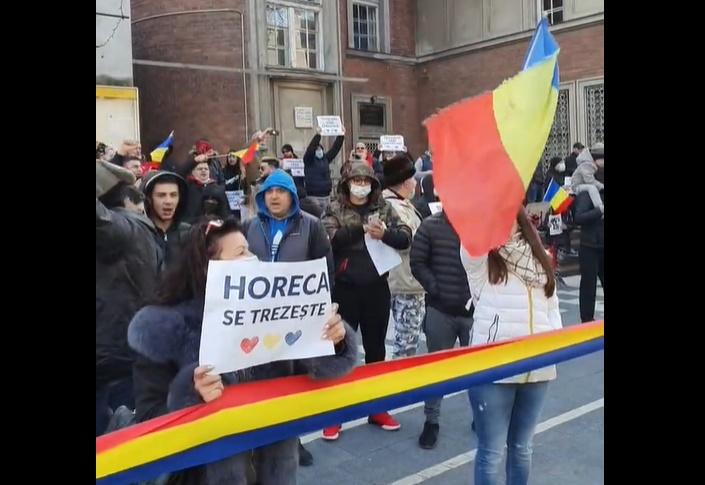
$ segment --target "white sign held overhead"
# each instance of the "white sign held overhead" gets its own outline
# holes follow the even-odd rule
[[[322,136],[336,136],[343,135],[343,129],[342,122],[340,116],[317,116],[318,127],[320,127]]]

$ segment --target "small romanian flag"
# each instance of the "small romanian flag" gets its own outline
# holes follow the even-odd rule
[[[549,202],[555,214],[561,214],[569,208],[573,200],[563,188],[559,186],[557,182],[552,178],[542,202]]]
[[[156,148],[152,151],[150,155],[152,162],[161,163],[163,160],[169,149],[172,145],[174,140],[174,133],[173,129],[169,136]]]
[[[235,152],[230,152],[234,155],[242,159],[243,163],[247,166],[255,157],[255,153],[259,147],[258,141],[253,141],[249,147]]]

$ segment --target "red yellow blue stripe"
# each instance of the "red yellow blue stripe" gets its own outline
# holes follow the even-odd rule
[[[314,381],[304,376],[300,376],[243,384],[228,388],[222,398],[214,402],[176,412],[96,439],[96,479],[103,484],[128,483],[156,476],[163,472],[186,468],[213,461],[253,448],[373,413],[395,408],[433,396],[456,391],[484,382],[489,382],[598,350],[603,347],[604,323],[596,322],[485,346],[459,349],[363,366],[344,378],[328,381]]]

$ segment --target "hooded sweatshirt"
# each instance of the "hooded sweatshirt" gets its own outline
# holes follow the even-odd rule
[[[277,169],[269,175],[262,185],[255,198],[259,216],[266,219],[269,232],[267,241],[270,249],[270,261],[276,261],[280,243],[285,235],[293,217],[300,213],[300,207],[296,187],[292,178],[281,169]],[[277,219],[273,217],[266,206],[265,199],[265,193],[270,189],[275,187],[285,189],[290,193],[292,201],[290,210],[285,219]]]
[[[170,182],[176,179],[177,184],[179,191],[179,201],[174,211],[172,222],[166,232],[155,226],[157,236],[157,241],[164,253],[165,265],[168,266],[177,260],[186,241],[188,233],[191,225],[183,221],[188,204],[188,187],[186,181],[179,175],[173,172],[161,171],[148,173],[142,180],[141,189],[145,196],[145,207],[148,217],[154,222],[155,217],[151,202],[152,194],[156,185],[161,182]]]
[[[573,174],[571,181],[571,185],[574,192],[577,192],[576,188],[580,185],[588,184],[596,186],[601,191],[605,186],[595,178],[595,174],[598,168],[592,156],[587,148],[578,155],[577,159],[578,167]]]

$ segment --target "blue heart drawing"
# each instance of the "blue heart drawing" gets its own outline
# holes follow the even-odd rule
[[[302,334],[302,330],[298,330],[295,332],[288,332],[285,337],[285,340],[287,344],[291,346],[300,338]]]

